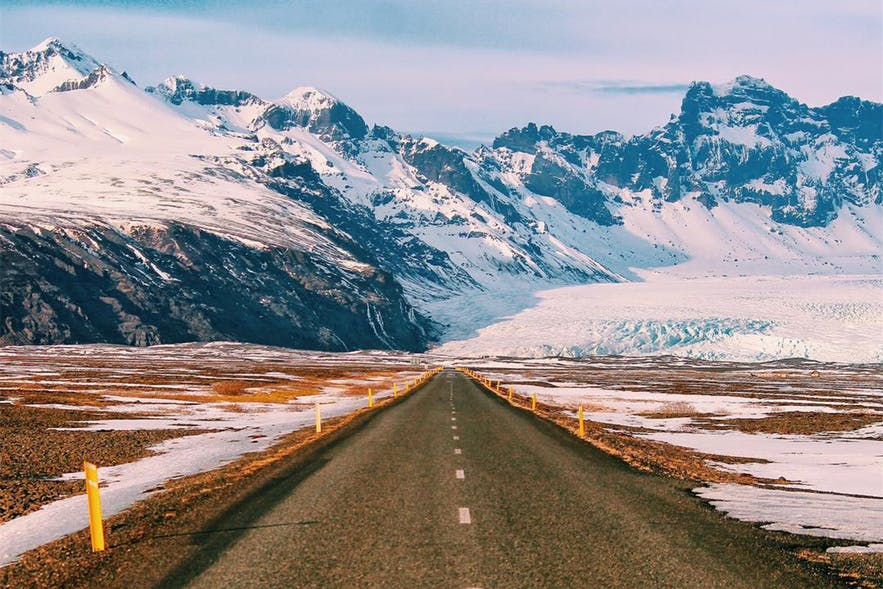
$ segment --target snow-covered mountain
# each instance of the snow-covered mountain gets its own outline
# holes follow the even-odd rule
[[[723,87],[696,82],[686,94],[680,114],[648,134],[627,138],[613,131],[583,137],[532,124],[511,130],[472,153],[368,123],[352,107],[316,88],[299,88],[275,101],[245,91],[215,89],[178,76],[142,90],[128,76],[57,40],[48,40],[29,52],[0,54],[0,254],[3,258],[0,343],[107,341],[141,344],[199,339],[229,339],[331,349],[374,347],[424,348],[440,332],[450,337],[518,307],[531,292],[547,286],[635,280],[643,270],[675,266],[687,273],[878,271],[881,233],[880,163],[883,150],[882,105],[848,97],[821,108],[809,108],[759,79],[741,77]]]

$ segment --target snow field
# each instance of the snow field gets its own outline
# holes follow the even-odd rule
[[[506,317],[499,318],[470,337],[462,330],[454,333],[463,339],[444,342],[436,352],[457,356],[576,357],[611,354],[640,356],[666,354],[716,360],[759,361],[792,357],[834,362],[883,362],[883,280],[877,275],[835,276],[744,276],[687,279],[656,274],[641,283],[598,284],[547,290],[535,293],[536,304]]]

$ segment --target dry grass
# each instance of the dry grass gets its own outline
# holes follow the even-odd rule
[[[796,552],[797,556],[812,563],[824,565],[832,569],[846,586],[858,589],[877,589],[883,586],[883,554],[879,553],[862,554],[850,553],[826,553],[807,549]]]
[[[232,396],[237,396],[245,394],[248,389],[261,386],[266,383],[255,381],[229,380],[213,382],[210,388],[215,395],[227,397]]]
[[[83,420],[95,420],[124,417],[131,418],[132,414],[100,413],[40,406],[30,407],[13,404],[1,404],[0,409],[0,507],[0,523],[30,512],[53,500],[84,491],[80,481],[57,481],[48,479],[67,473],[80,471],[84,459],[105,466],[127,463],[150,454],[149,447],[162,441],[208,430],[173,429],[132,431],[113,431],[61,430],[53,428],[75,427]]]
[[[778,434],[809,435],[828,432],[836,432],[853,431],[877,423],[883,422],[883,414],[879,413],[851,412],[844,413],[820,412],[808,412],[784,412],[774,413],[764,418],[738,418],[722,420],[704,421],[699,424],[705,427],[734,429],[749,433],[769,433]]]
[[[640,415],[653,418],[675,418],[696,417],[706,415],[700,412],[690,403],[683,401],[665,402],[655,410],[643,412]]]

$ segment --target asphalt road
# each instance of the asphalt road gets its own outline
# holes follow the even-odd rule
[[[296,587],[483,588],[597,587],[602,588],[680,587],[773,588],[828,587],[835,585],[785,553],[760,529],[725,519],[690,495],[684,483],[638,472],[554,427],[491,396],[461,374],[445,370],[405,401],[382,411],[358,431],[322,451],[317,458],[227,516],[224,533],[206,534],[197,555],[168,575],[159,586],[206,588]]]

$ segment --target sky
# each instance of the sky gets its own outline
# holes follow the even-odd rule
[[[330,92],[360,112],[368,121],[467,145],[531,121],[575,133],[592,133],[611,128],[629,134],[644,132],[669,120],[691,81],[725,82],[743,73],[762,78],[807,104],[820,106],[846,94],[883,102],[883,9],[879,0],[384,0],[207,1],[197,0],[23,2],[4,0],[0,4],[0,51],[27,50],[51,35],[75,44],[99,60],[128,73],[142,86],[154,84],[175,73],[220,88],[249,90],[265,98],[278,98],[298,86],[315,86]]]

